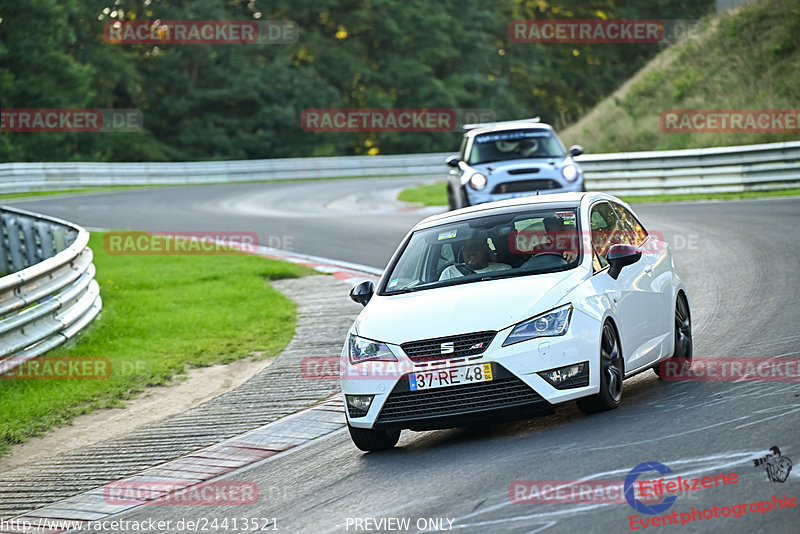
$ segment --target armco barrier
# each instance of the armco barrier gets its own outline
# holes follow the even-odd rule
[[[576,158],[585,171],[588,189],[605,191],[615,194],[626,195],[674,194],[708,192],[736,192],[752,190],[782,189],[800,187],[800,142],[785,142],[781,143],[681,150],[584,155]]]
[[[75,336],[98,314],[102,306],[98,283],[94,280],[95,270],[92,251],[88,247],[89,233],[81,227],[58,219],[6,207],[0,207],[0,221],[2,225],[0,237],[0,269],[5,275],[0,280],[0,372],[10,370],[26,360],[37,356]]]
[[[341,177],[390,176],[412,176],[425,180],[444,179],[449,171],[443,162],[450,152],[406,155],[297,158],[256,160],[165,163],[0,163],[0,193],[67,189],[81,187],[109,185],[189,184]],[[582,155],[577,158],[585,171],[588,189],[627,195],[643,195],[668,193],[723,192],[797,187],[800,180],[800,141],[768,144],[683,150]]]
[[[190,184],[343,177],[388,176],[418,176],[424,178],[437,178],[446,173],[444,159],[449,154],[423,154],[419,155],[320,157],[310,158],[289,158],[258,160],[160,163],[90,163],[80,162],[58,163],[12,163],[0,164],[0,193],[52,190],[108,185],[145,185]]]

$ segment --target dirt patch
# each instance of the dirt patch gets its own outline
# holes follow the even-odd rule
[[[185,411],[206,401],[237,387],[271,364],[273,360],[240,360],[228,364],[190,370],[185,376],[185,380],[176,379],[171,385],[148,388],[142,395],[126,402],[126,408],[102,410],[75,418],[72,425],[55,429],[47,434],[11,447],[11,454],[0,459],[0,472],[12,469],[28,463],[129,433],[137,428]]]

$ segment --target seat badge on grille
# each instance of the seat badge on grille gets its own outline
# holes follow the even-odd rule
[[[481,343],[477,343],[471,346],[470,349],[470,350],[481,349],[484,347],[484,343],[482,341]]]
[[[454,347],[454,342],[446,342],[441,344],[441,354],[447,354],[454,353],[455,348]]]

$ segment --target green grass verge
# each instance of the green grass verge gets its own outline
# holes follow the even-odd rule
[[[438,182],[433,184],[429,184],[403,190],[398,196],[399,201],[420,203],[429,206],[447,205],[447,201],[446,182]]]
[[[636,196],[619,196],[622,200],[630,204],[660,202],[679,201],[752,198],[779,196],[789,196],[800,195],[800,188],[765,191],[749,191],[730,193],[702,193],[670,195]],[[403,190],[397,198],[402,201],[421,203],[427,206],[447,206],[446,182],[439,182],[434,184],[429,184]]]
[[[52,350],[47,356],[106,357],[111,361],[111,376],[102,380],[0,380],[0,455],[7,454],[11,444],[20,443],[55,426],[70,424],[74,417],[100,408],[119,407],[149,386],[168,383],[174,376],[190,368],[230,362],[249,357],[257,350],[265,358],[277,355],[292,339],[296,320],[294,304],[268,284],[269,280],[304,276],[315,272],[303,266],[250,255],[108,255],[103,248],[103,233],[92,233],[91,244],[104,306],[102,313],[74,343]]]

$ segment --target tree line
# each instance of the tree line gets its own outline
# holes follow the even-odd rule
[[[0,161],[185,161],[372,154],[393,154],[456,150],[459,132],[315,132],[302,128],[301,115],[308,109],[353,108],[489,109],[498,120],[538,116],[559,128],[573,122],[630,77],[667,44],[635,44],[519,43],[509,37],[509,22],[521,19],[624,19],[693,20],[711,12],[713,1],[665,0],[656,4],[648,0],[437,0],[294,0],[282,2],[255,0],[0,0],[0,108],[78,108],[138,110],[143,121],[139,130],[117,133],[46,132],[40,133],[0,132]],[[115,44],[103,33],[109,22],[154,20],[292,21],[297,31],[296,39],[279,44]]]

